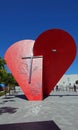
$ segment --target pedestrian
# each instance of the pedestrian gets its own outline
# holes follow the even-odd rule
[[[76,92],[76,84],[74,84],[74,92]]]
[[[58,85],[56,85],[56,91],[58,91]]]

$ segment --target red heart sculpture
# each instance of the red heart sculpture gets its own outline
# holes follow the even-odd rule
[[[11,71],[13,75],[19,84],[23,91],[26,97],[30,100],[42,100],[43,96],[48,96],[50,92],[54,89],[55,86],[62,76],[66,71],[73,61],[75,57],[76,53],[76,47],[75,42],[71,36],[66,32],[62,30],[58,29],[52,29],[54,30],[49,30],[45,32],[44,32],[36,39],[35,44],[33,40],[26,40],[20,41],[12,45],[7,51],[5,55],[5,59],[7,63],[7,64]],[[33,46],[34,44],[34,48]]]
[[[42,55],[43,57],[43,86],[42,84],[43,88],[43,94],[44,96],[48,96],[49,94],[54,88],[57,83],[69,67],[73,61],[76,55],[76,47],[75,42],[71,36],[66,32],[62,30],[58,29],[51,29],[53,30],[49,30],[42,33],[36,40],[34,44],[33,52],[35,56],[37,56]]]
[[[34,41],[32,40],[23,40],[18,42],[17,42],[10,47],[7,51],[5,55],[5,59],[8,66],[13,75],[18,83],[22,89],[26,97],[30,100],[42,100],[43,96],[42,93],[42,59],[41,57],[37,58],[32,58],[33,54],[32,55],[33,44],[34,46]],[[23,58],[24,57],[26,58]]]

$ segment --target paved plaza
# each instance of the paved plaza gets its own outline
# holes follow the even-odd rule
[[[6,98],[5,96],[0,97],[0,125],[3,124],[9,124],[16,123],[29,122],[46,121],[54,121],[58,127],[62,130],[78,130],[78,92],[66,91],[54,91],[46,98],[42,101],[28,101],[25,97],[22,91],[18,89],[17,88],[15,95],[11,95],[7,94]]]

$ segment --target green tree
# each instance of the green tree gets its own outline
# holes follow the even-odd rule
[[[17,84],[16,80],[14,78],[11,73],[8,73],[6,69],[6,64],[5,60],[0,57],[0,83],[4,83],[6,87],[6,90],[8,87],[10,91],[11,87],[14,87],[15,90],[15,87]]]
[[[1,70],[5,69],[5,65],[6,63],[4,59],[0,57],[0,70]]]
[[[0,83],[2,83],[4,78],[5,73],[7,73],[6,70],[5,66],[6,64],[5,60],[0,57]]]
[[[78,80],[77,79],[75,83],[78,84]]]
[[[17,84],[16,80],[14,78],[11,73],[6,73],[8,74],[5,74],[4,80],[5,86],[6,84],[8,91],[9,89],[9,93],[10,95],[10,90],[13,89],[15,93],[15,87]]]

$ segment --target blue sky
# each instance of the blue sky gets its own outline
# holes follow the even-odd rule
[[[78,0],[0,0],[0,56],[3,57],[7,49],[15,42],[20,40],[29,39],[35,40],[38,36],[40,34],[46,30],[55,28],[59,28],[64,30],[71,34],[75,41],[78,49]],[[76,57],[71,67],[67,70],[66,74],[78,74],[78,51]]]

